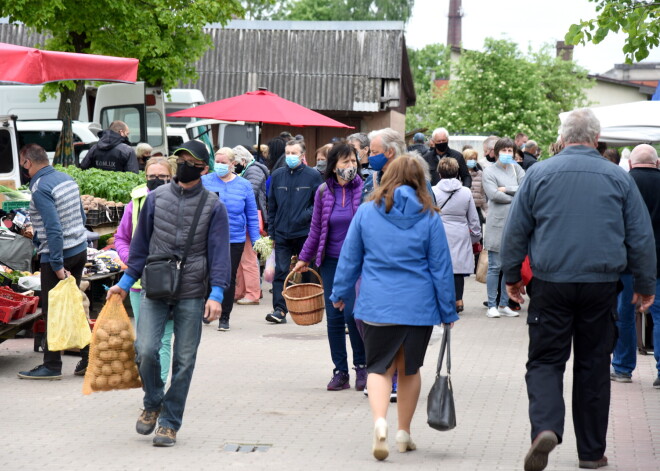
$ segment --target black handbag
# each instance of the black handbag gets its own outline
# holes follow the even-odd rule
[[[186,264],[187,256],[191,246],[202,211],[208,197],[208,191],[204,190],[201,197],[194,216],[189,232],[185,247],[181,259],[177,255],[169,254],[158,254],[147,256],[146,263],[142,275],[142,287],[145,291],[145,294],[148,298],[156,300],[163,300],[171,304],[177,304],[181,282],[181,275]]]
[[[451,364],[450,357],[450,334],[451,330],[449,326],[445,326],[439,356],[435,381],[428,395],[427,405],[428,425],[433,428],[440,431],[447,431],[456,427],[456,418],[453,391],[450,375]],[[441,370],[445,349],[447,352],[447,376],[441,375]]]

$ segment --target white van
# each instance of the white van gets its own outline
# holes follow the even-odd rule
[[[219,148],[226,147],[232,148],[238,145],[242,145],[249,150],[257,143],[260,130],[258,125],[253,123],[246,123],[242,121],[232,122],[210,119],[205,119],[191,123],[186,126],[190,135],[192,131],[191,138],[198,138],[201,133],[208,133],[214,145]]]
[[[35,143],[43,147],[46,151],[52,164],[58,140],[59,141],[63,122],[59,120],[37,120],[29,121],[17,120],[16,124],[18,136],[19,149],[25,145]],[[73,146],[77,161],[81,161],[92,146],[98,142],[98,133],[101,129],[100,125],[95,123],[88,123],[77,121],[72,121],[73,141]]]
[[[205,99],[201,90],[195,89],[172,89],[167,93],[165,95],[165,111],[166,115],[178,111],[205,104]],[[175,117],[166,116],[166,124],[170,127],[184,127],[188,124],[194,122],[197,118]]]
[[[0,184],[7,186],[14,186],[16,189],[22,185],[20,174],[18,151],[18,140],[13,118],[7,115],[0,115]]]

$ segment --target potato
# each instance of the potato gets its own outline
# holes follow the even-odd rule
[[[116,374],[112,374],[108,379],[108,386],[112,388],[115,388],[121,384],[121,375]]]
[[[133,380],[134,378],[133,376],[133,372],[129,369],[125,369],[122,374],[122,383],[129,386],[132,385]]]
[[[123,362],[123,366],[125,370],[131,370],[137,367],[134,361],[130,360]]]
[[[97,376],[93,382],[92,384],[92,388],[98,390],[104,390],[108,385],[108,378],[105,376]]]
[[[115,335],[111,335],[108,341],[108,344],[110,349],[120,349],[122,346],[122,340],[119,336]]]
[[[111,335],[119,334],[120,333],[122,329],[119,321],[113,319],[109,319],[104,325],[105,330]]]
[[[124,369],[124,364],[122,361],[118,360],[114,360],[111,364],[111,368],[113,373],[119,374],[123,373]]]
[[[92,370],[92,374],[95,376],[99,376],[102,375],[102,365],[98,364],[95,364],[91,370]]]
[[[133,352],[133,341],[129,340],[125,340],[122,345],[122,350],[128,352]]]
[[[125,329],[121,331],[120,334],[121,339],[126,340],[134,340],[132,337],[131,332],[127,329]]]
[[[112,362],[112,361],[117,359],[118,357],[118,352],[114,350],[108,350],[100,352],[99,357],[102,360],[108,362]]]
[[[113,374],[113,370],[110,364],[104,364],[101,369],[103,375],[108,377],[112,375]]]
[[[104,341],[108,340],[109,336],[108,332],[105,329],[101,328],[97,328],[95,334],[96,339],[100,341]]]
[[[120,351],[118,354],[118,359],[123,362],[124,362],[130,359],[130,356],[128,352],[124,351]]]
[[[107,341],[100,341],[96,346],[96,351],[99,352],[107,351],[109,348],[109,342]]]

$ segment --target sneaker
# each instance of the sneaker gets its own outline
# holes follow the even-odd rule
[[[159,447],[169,447],[173,446],[176,442],[176,432],[174,429],[167,427],[159,426],[156,432],[156,434],[153,440],[153,445]]]
[[[355,389],[358,391],[362,391],[366,390],[367,377],[367,373],[366,366],[357,366],[354,368],[356,372],[356,376]]]
[[[336,371],[327,386],[327,391],[337,391],[350,388],[349,378],[350,379],[348,372]]]
[[[368,398],[368,391],[366,385],[363,391],[363,395]]]
[[[518,302],[511,300],[508,301],[508,306],[511,310],[516,311],[517,311],[521,310],[521,306]]]
[[[88,364],[89,363],[85,360],[80,360],[77,364],[74,370],[74,375],[79,376],[83,376],[85,375]]]
[[[496,307],[492,307],[488,309],[486,313],[486,316],[490,318],[498,318],[500,317],[500,313]]]
[[[28,371],[23,371],[18,373],[18,377],[22,379],[45,380],[61,380],[62,376],[61,372],[58,372],[50,369],[43,365],[40,365]]]
[[[612,382],[613,381],[623,383],[632,383],[631,375],[626,374],[617,372],[613,370],[610,374],[610,378]]]
[[[608,460],[606,456],[604,456],[600,459],[595,461],[579,460],[579,468],[586,469],[596,469],[607,466],[608,464]]]
[[[229,321],[228,319],[223,319],[221,318],[219,322],[219,326],[217,330],[220,331],[228,331],[230,330]]]
[[[211,321],[204,317],[202,319],[204,325],[210,325]]]
[[[515,311],[514,311],[507,306],[501,306],[497,309],[501,315],[507,317],[518,317],[519,313]]]
[[[397,383],[393,383],[391,392],[390,397],[390,403],[397,403],[398,397],[398,387]]]
[[[136,429],[137,433],[144,435],[148,435],[152,433],[156,426],[158,417],[160,413],[160,409],[152,411],[143,410],[142,414],[141,414],[136,423]]]
[[[558,437],[554,432],[545,430],[539,433],[533,442],[524,460],[524,471],[541,471],[546,468],[548,461],[548,454],[558,445]]]
[[[236,301],[237,304],[242,305],[258,305],[260,304],[259,300],[252,300],[248,298],[243,298]]]
[[[656,378],[653,384],[653,387],[657,389],[660,389],[660,377],[659,377],[657,378]]]
[[[272,313],[270,313],[265,317],[266,321],[276,324],[284,324],[287,322],[285,313],[284,315],[280,310],[276,310]]]

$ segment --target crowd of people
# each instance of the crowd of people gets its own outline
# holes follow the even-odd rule
[[[531,297],[527,317],[530,344],[526,376],[532,434],[524,468],[529,471],[545,469],[549,454],[562,440],[564,423],[563,374],[574,345],[573,416],[580,468],[594,469],[607,465],[605,452],[611,381],[630,382],[636,365],[635,311],[650,311],[655,323],[654,344],[660,346],[660,304],[654,297],[660,278],[656,255],[660,247],[660,162],[655,148],[641,144],[630,153],[630,174],[617,166],[618,154],[598,143],[600,125],[590,110],[577,110],[563,122],[560,140],[551,147],[552,158],[542,160],[539,144],[521,132],[513,138],[490,136],[483,141],[483,158],[469,145],[459,151],[449,146],[449,132],[440,126],[427,137],[417,132],[407,150],[402,134],[389,128],[337,138],[317,148],[311,167],[304,138],[284,133],[251,150],[243,146],[218,148],[212,158],[201,141],[186,141],[170,159],[146,155],[150,149],[142,148],[146,183],[134,189],[117,234],[117,249],[128,270],[108,294],[129,295],[137,326],[136,359],[144,386],[144,410],[136,424],[137,433],[148,435],[158,426],[153,445],[172,446],[180,427],[203,325],[218,320],[218,330],[228,332],[233,304],[259,304],[262,297],[260,265],[253,245],[266,234],[274,241],[275,274],[272,286],[272,309],[264,318],[271,324],[286,324],[288,313],[283,293],[286,276],[293,271],[309,282],[312,268],[319,271],[323,284],[332,375],[326,389],[337,392],[352,387],[346,338],[351,347],[355,389],[367,393],[373,416],[373,456],[380,461],[388,457],[386,413],[390,402],[397,402],[398,424],[395,440],[400,453],[417,449],[409,430],[421,390],[420,372],[434,325],[452,328],[464,309],[464,283],[487,258],[485,318],[518,317],[526,293]],[[43,150],[30,144],[21,151],[21,164],[32,177],[33,202],[31,206],[41,258],[44,294],[69,272],[79,280],[84,214],[61,211],[78,191],[74,181],[51,168]],[[178,298],[173,302],[149,298],[139,282],[144,269],[154,255],[187,253]],[[133,171],[139,166],[121,145],[111,148],[105,141],[89,152],[85,165]],[[45,351],[43,364],[18,376],[29,379],[56,379],[62,375],[58,352]],[[107,142],[119,142],[129,131],[122,122],[110,125]],[[659,378],[652,385],[660,389],[660,352],[655,350]],[[382,296],[395,289],[398,296]]]

